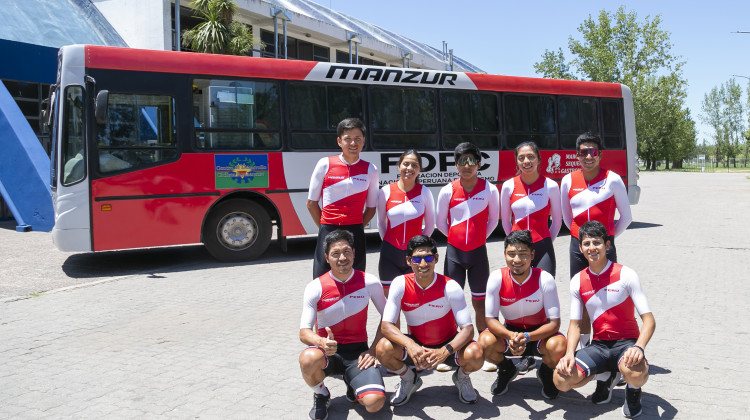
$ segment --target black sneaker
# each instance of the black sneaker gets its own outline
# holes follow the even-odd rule
[[[313,407],[310,411],[309,415],[310,419],[315,420],[326,420],[328,416],[328,406],[330,398],[330,394],[325,396],[320,394],[314,393],[314,403]]]
[[[591,397],[592,403],[597,404],[604,404],[608,403],[611,399],[612,391],[617,383],[618,383],[621,376],[619,371],[615,373],[611,373],[609,378],[604,381],[597,381],[597,385],[595,391]]]
[[[543,386],[541,392],[542,396],[546,399],[553,399],[557,398],[559,394],[559,390],[555,386],[553,380],[553,369],[542,363],[540,367],[537,371],[537,377],[539,381]]]
[[[515,365],[519,375],[525,375],[529,371],[534,368],[535,364],[535,360],[533,356],[522,356]]]
[[[491,393],[494,395],[502,395],[507,392],[509,384],[518,375],[518,371],[513,362],[510,359],[506,358],[498,365],[497,378],[491,386]]]
[[[636,389],[634,388],[626,387],[626,397],[622,409],[624,416],[628,418],[633,418],[638,416],[642,414],[641,395],[641,388]]]

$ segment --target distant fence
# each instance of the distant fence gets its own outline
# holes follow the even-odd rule
[[[693,158],[683,160],[681,168],[674,168],[671,161],[670,164],[670,169],[680,170],[690,172],[713,172],[720,171],[727,168],[734,168],[736,163],[736,168],[747,168],[747,161],[743,158],[734,159],[729,159],[728,163],[725,167],[725,160],[717,161],[715,157],[707,157],[705,158]],[[657,169],[662,170],[666,168],[664,160],[657,163]],[[641,160],[638,167],[645,168],[645,162]]]

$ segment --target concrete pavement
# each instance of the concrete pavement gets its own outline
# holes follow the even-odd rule
[[[303,346],[297,338],[302,291],[309,280],[314,242],[309,238],[290,239],[290,251],[284,254],[273,247],[261,261],[234,265],[217,264],[200,246],[87,254],[67,254],[56,251],[46,233],[15,233],[12,224],[4,223],[0,232],[2,247],[0,282],[0,418],[305,418],[313,400],[299,373],[297,357]],[[745,418],[750,408],[750,388],[745,381],[750,373],[741,350],[750,347],[750,329],[744,318],[750,297],[746,284],[750,267],[750,238],[747,223],[750,212],[750,182],[744,174],[642,173],[642,202],[633,208],[634,224],[617,240],[620,262],[638,271],[657,323],[656,333],[646,350],[652,374],[643,391],[644,418]],[[509,416],[524,418],[622,418],[623,387],[615,390],[612,403],[596,407],[586,399],[594,389],[593,383],[550,402],[542,400],[534,371],[513,381],[507,394],[494,398],[488,390],[496,375],[479,371],[471,376],[481,400],[470,407],[459,402],[449,374],[435,373],[423,376],[424,384],[407,405],[371,415],[344,400],[344,384],[338,379],[326,379],[333,395],[330,418],[376,418],[467,419]],[[564,333],[568,325],[567,235],[555,241]],[[502,236],[493,236],[488,247],[493,270],[502,266]],[[377,273],[378,240],[370,239],[367,271]],[[398,379],[385,377],[387,392],[392,392]],[[376,313],[371,309],[370,323],[374,332]]]

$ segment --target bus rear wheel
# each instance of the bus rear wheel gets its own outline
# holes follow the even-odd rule
[[[271,220],[267,212],[258,204],[252,201],[240,199],[231,199],[217,205],[210,214],[204,227],[203,238],[204,244],[211,255],[220,261],[229,262],[246,261],[255,259],[264,253],[270,244],[272,231]]]

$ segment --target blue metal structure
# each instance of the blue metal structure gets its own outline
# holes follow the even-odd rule
[[[0,191],[17,223],[16,231],[50,231],[54,224],[54,214],[49,183],[50,160],[36,136],[5,86],[0,82],[0,151]]]

